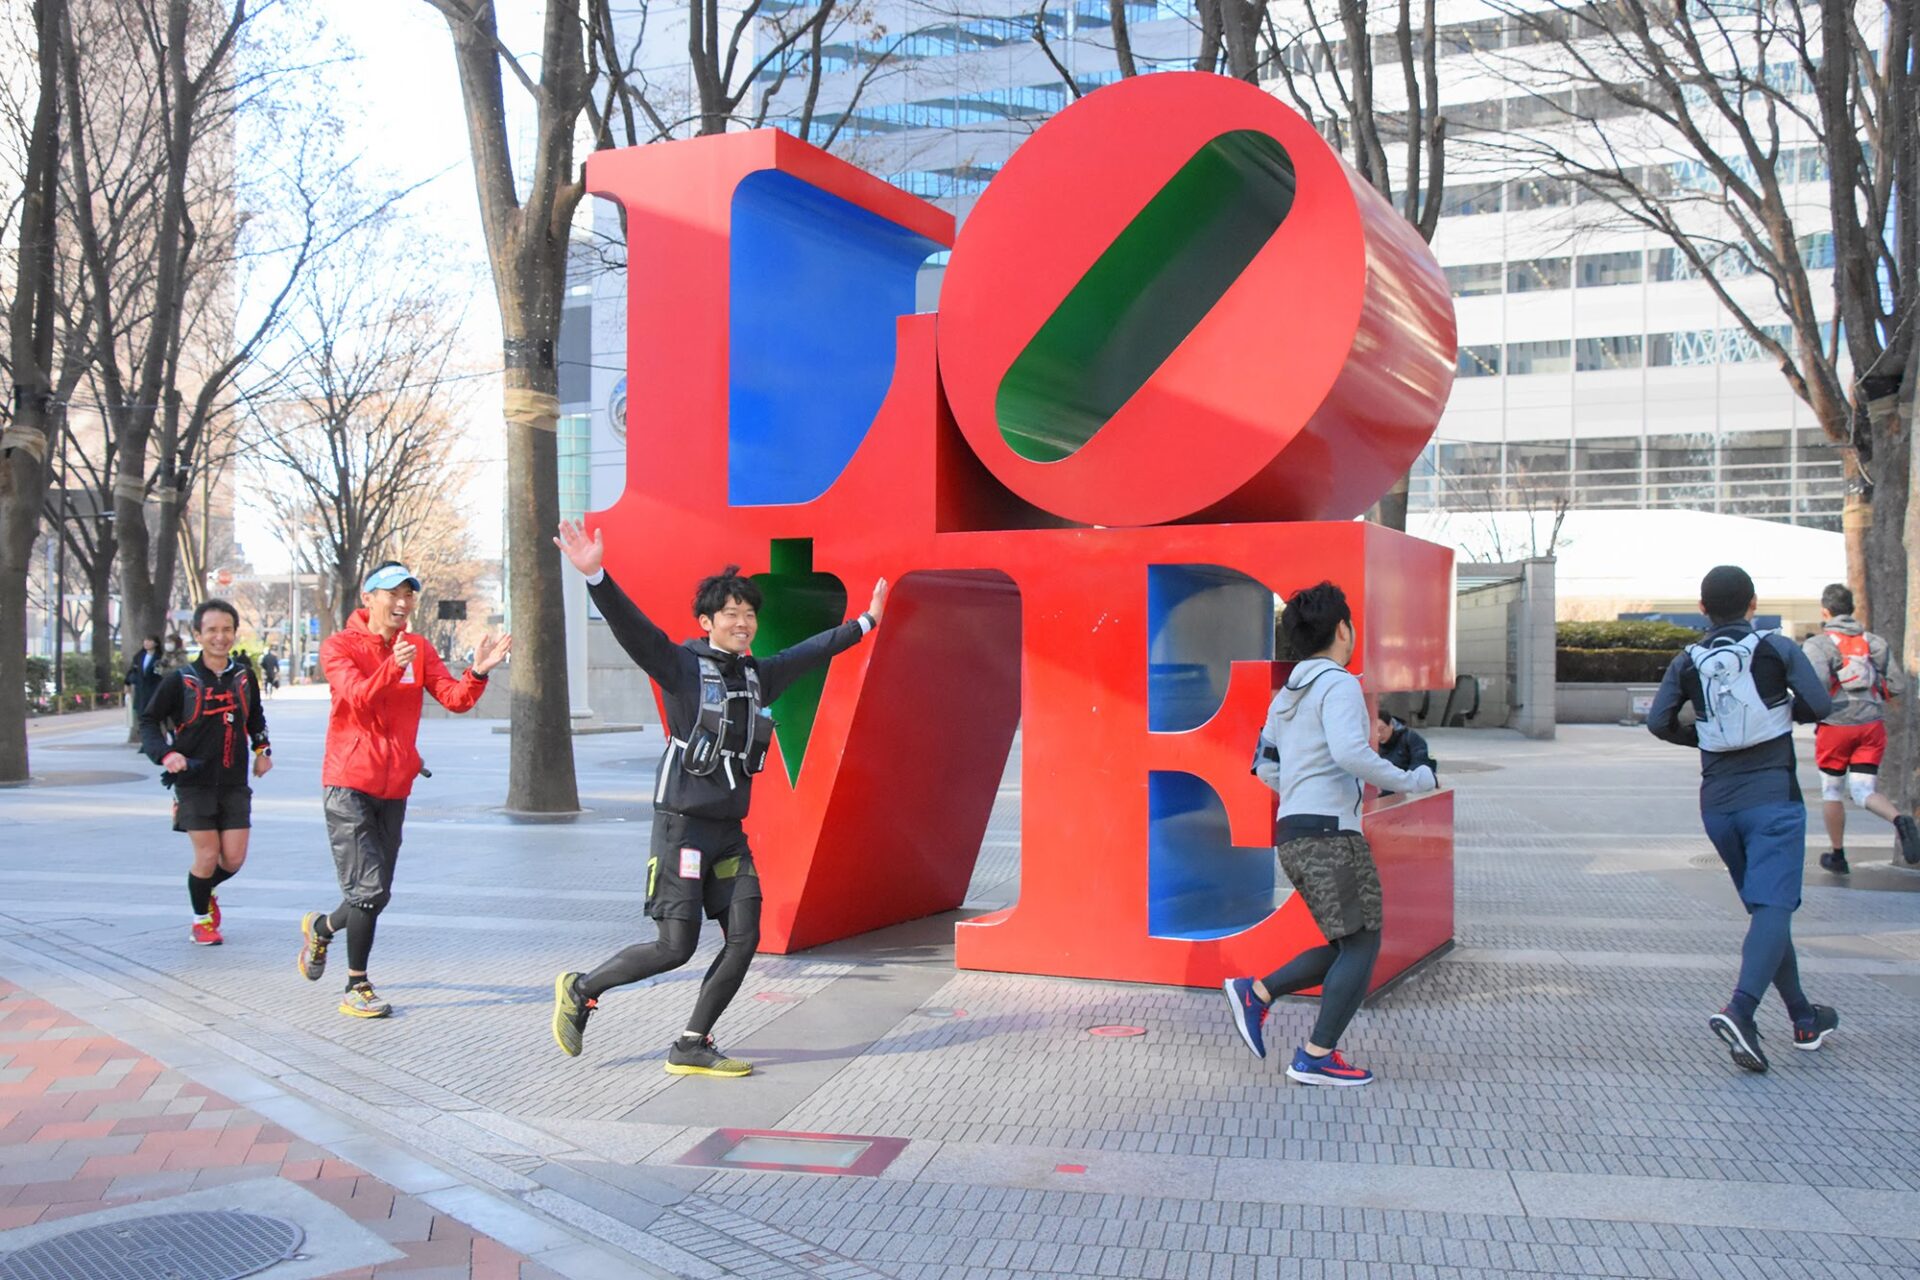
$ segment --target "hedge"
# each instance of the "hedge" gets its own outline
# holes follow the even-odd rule
[[[1698,640],[1702,633],[1695,629],[1659,621],[1607,621],[1603,622],[1562,622],[1557,625],[1557,647],[1564,650],[1665,650],[1669,655]]]
[[[1560,683],[1641,684],[1659,683],[1677,651],[1673,649],[1631,649],[1627,648],[1583,649],[1561,648],[1556,651],[1556,681]]]

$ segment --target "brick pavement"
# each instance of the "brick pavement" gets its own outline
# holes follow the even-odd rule
[[[329,1153],[55,1007],[0,979],[0,1232],[262,1177],[294,1182],[367,1226],[404,1255],[398,1260],[334,1274],[333,1279],[406,1277],[410,1280],[555,1280],[557,1274]]]
[[[401,1144],[480,1189],[678,1275],[962,1277],[1029,1276],[1834,1276],[1878,1280],[1920,1275],[1920,1110],[1908,1065],[1920,1057],[1920,895],[1916,879],[1875,864],[1886,830],[1854,817],[1855,881],[1810,876],[1797,927],[1810,992],[1842,1008],[1842,1034],[1820,1055],[1788,1052],[1776,1007],[1762,1017],[1778,1069],[1763,1079],[1734,1072],[1703,1026],[1727,986],[1743,923],[1697,825],[1691,758],[1631,731],[1577,730],[1548,745],[1487,733],[1435,735],[1459,788],[1459,949],[1361,1015],[1351,1045],[1384,1079],[1358,1095],[1290,1089],[1248,1058],[1209,993],[954,972],[872,1037],[790,1032],[834,1001],[856,1006],[912,964],[946,963],[939,949],[890,941],[757,961],[721,1040],[752,1049],[763,1070],[749,1082],[672,1081],[658,1063],[714,942],[683,972],[609,999],[577,1061],[553,1053],[544,1024],[550,976],[643,935],[635,877],[653,735],[584,739],[577,745],[587,818],[571,827],[517,827],[496,814],[506,744],[480,726],[438,721],[424,731],[436,778],[422,787],[373,968],[402,1014],[386,1024],[355,1023],[332,1013],[333,991],[292,977],[292,921],[330,894],[307,764],[319,741],[311,707],[274,706],[277,768],[256,803],[255,858],[226,894],[230,944],[213,952],[184,946],[179,863],[153,794],[131,784],[0,798],[0,848],[64,843],[79,869],[0,859],[0,966],[29,953],[61,982],[109,985],[205,1053]],[[677,1169],[674,1159],[745,1108],[774,1117],[766,1126],[907,1138],[897,1165],[877,1180]],[[974,909],[1004,904],[1019,892],[1017,759],[968,897]],[[1116,1020],[1147,1026],[1140,1040],[1094,1041],[1084,1028]],[[103,770],[120,762],[77,742],[57,763]],[[1280,1037],[1299,1031],[1306,1008],[1277,1014]],[[356,1159],[351,1140],[319,1142],[336,1159]],[[783,1093],[803,1068],[819,1080]]]

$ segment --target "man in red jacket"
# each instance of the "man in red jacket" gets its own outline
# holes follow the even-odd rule
[[[511,650],[511,635],[483,638],[467,675],[456,680],[424,637],[406,630],[421,583],[405,566],[391,560],[377,567],[363,583],[362,608],[321,645],[321,661],[332,699],[323,767],[324,808],[332,854],[344,899],[331,913],[311,912],[303,916],[299,971],[310,981],[323,976],[328,945],[343,929],[347,935],[348,973],[340,1013],[365,1019],[388,1016],[391,1005],[377,997],[366,973],[378,914],[389,901],[407,800],[422,763],[415,745],[425,692],[455,714],[469,711],[484,694],[488,674]]]

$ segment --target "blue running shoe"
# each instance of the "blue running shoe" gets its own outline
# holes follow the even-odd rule
[[[1223,982],[1223,991],[1231,1009],[1234,1025],[1249,1048],[1257,1058],[1264,1059],[1267,1054],[1263,1036],[1263,1026],[1270,1008],[1253,994],[1253,979],[1235,978]]]
[[[1312,1057],[1303,1047],[1296,1050],[1294,1057],[1286,1073],[1289,1079],[1300,1084],[1319,1086],[1352,1087],[1369,1085],[1375,1080],[1372,1072],[1348,1064],[1337,1050],[1323,1057]]]
[[[1709,1019],[1710,1030],[1726,1044],[1736,1065],[1749,1072],[1764,1073],[1769,1069],[1769,1063],[1761,1047],[1759,1034],[1751,1016],[1741,1014],[1730,1005]]]

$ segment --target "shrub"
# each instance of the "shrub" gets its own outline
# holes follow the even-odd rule
[[[52,680],[52,662],[48,657],[28,656],[25,660],[25,693],[30,702],[39,703],[50,696]]]
[[[1587,649],[1561,648],[1556,651],[1556,680],[1561,683],[1659,683],[1677,651],[1677,645],[1675,649],[1650,649],[1616,648]]]
[[[63,656],[62,668],[63,674],[63,693],[69,696],[77,694],[91,694],[96,692],[96,670],[90,654],[68,653]]]
[[[1669,655],[1698,640],[1702,633],[1694,629],[1660,621],[1607,621],[1603,622],[1562,622],[1557,625],[1557,647],[1564,650],[1665,650]]]

